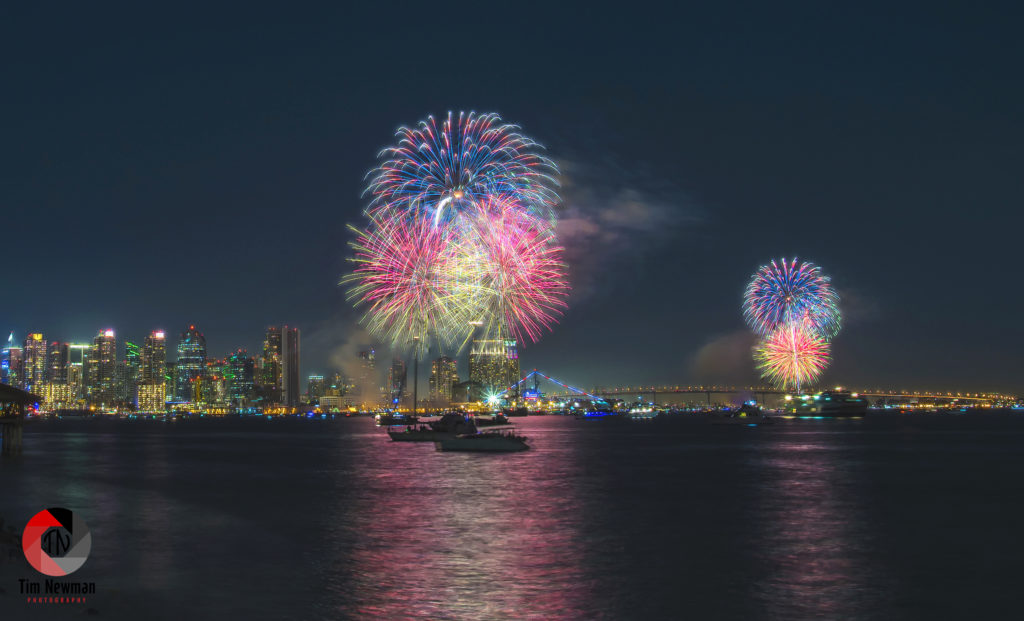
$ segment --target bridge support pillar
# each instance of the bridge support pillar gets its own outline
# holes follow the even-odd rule
[[[19,455],[22,451],[22,426],[19,421],[12,421],[0,423],[0,434],[2,434],[2,449],[0,449],[0,454],[5,455]]]

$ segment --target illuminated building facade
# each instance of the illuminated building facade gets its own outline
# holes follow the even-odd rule
[[[139,381],[149,383],[165,381],[167,359],[166,352],[166,339],[164,331],[153,331],[144,341],[140,354]]]
[[[115,405],[117,401],[116,389],[117,369],[117,344],[114,330],[101,330],[94,339],[86,360],[85,369],[86,396],[89,402],[96,405],[111,406]]]
[[[301,400],[300,385],[300,333],[298,328],[291,328],[284,326],[282,333],[282,363],[281,367],[282,383],[282,403],[289,406],[299,405]]]
[[[310,402],[319,402],[320,398],[324,396],[326,390],[324,377],[321,375],[312,375],[308,377],[307,390],[307,394]]]
[[[166,383],[149,381],[151,382],[141,382],[138,386],[138,410],[141,412],[156,413],[165,411],[166,405]]]
[[[516,344],[516,340],[504,339],[479,339],[472,342],[469,358],[469,381],[480,385],[486,392],[499,392],[505,390],[520,379],[520,372]]]
[[[47,355],[47,360],[46,381],[49,383],[67,383],[67,368],[69,351],[68,348],[69,344],[55,341],[48,344]]]
[[[234,406],[244,407],[252,400],[255,388],[255,360],[249,356],[246,350],[241,349],[227,357],[224,374],[227,379],[227,391],[229,400]]]
[[[75,392],[73,386],[66,383],[57,383],[45,382],[39,386],[35,393],[42,398],[41,409],[48,411],[53,411],[61,409],[72,409],[77,407],[78,403],[78,396]]]
[[[282,392],[282,337],[281,328],[277,326],[272,326],[267,329],[263,345],[263,354],[260,361],[259,380],[260,392],[264,400],[269,403],[280,403]]]
[[[379,397],[379,392],[377,389],[377,374],[375,360],[375,350],[371,348],[358,352],[358,376],[356,379],[356,396],[362,403],[367,404],[376,402]]]
[[[139,353],[139,362],[137,392],[137,402],[139,411],[152,413],[165,411],[167,396],[167,383],[166,336],[164,331],[156,330],[145,338]]]
[[[6,345],[0,353],[0,382],[16,387],[20,387],[21,383],[21,348],[14,345],[14,335],[12,331],[7,340]]]
[[[433,361],[431,365],[431,373],[429,379],[429,394],[431,402],[442,403],[450,403],[453,399],[453,386],[459,383],[456,360],[447,356],[441,356]]]
[[[206,361],[207,355],[205,337],[196,329],[194,325],[190,325],[188,329],[182,333],[177,349],[176,380],[175,393],[178,401],[193,403],[199,401],[201,397],[201,388],[197,388],[197,383],[201,386],[203,376],[206,370]]]
[[[388,371],[388,394],[387,396],[391,404],[400,404],[407,396],[407,371],[405,361],[395,357]]]
[[[25,339],[22,356],[22,386],[26,391],[33,392],[46,381],[47,359],[47,343],[41,333],[29,333]]]

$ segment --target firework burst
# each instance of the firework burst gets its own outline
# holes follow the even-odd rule
[[[840,329],[839,297],[832,286],[829,278],[814,263],[782,260],[761,267],[754,275],[745,292],[743,304],[744,315],[751,328],[761,337],[769,337],[781,327],[792,322],[798,322],[826,341],[834,337]]]
[[[754,348],[754,358],[758,368],[764,378],[783,390],[800,389],[814,382],[828,365],[829,359],[829,343],[817,333],[808,322],[793,321],[780,326]]]
[[[536,341],[555,324],[564,311],[569,290],[562,247],[557,244],[554,228],[554,208],[558,201],[553,174],[557,171],[553,163],[537,154],[538,145],[492,114],[459,114],[457,118],[450,114],[440,125],[431,117],[414,129],[400,128],[398,145],[380,153],[384,161],[373,173],[366,192],[373,197],[366,211],[368,226],[354,230],[354,270],[343,279],[350,300],[364,311],[363,321],[373,335],[403,349],[415,339],[422,343],[434,342],[445,348],[462,347],[481,324],[486,337]]]
[[[467,254],[480,269],[476,299],[480,306],[480,321],[487,325],[486,333],[511,336],[521,340],[537,341],[546,329],[550,329],[565,309],[569,288],[566,279],[566,266],[562,259],[564,249],[556,243],[553,232],[547,224],[509,201],[490,198],[476,209],[464,215]]]
[[[462,209],[493,196],[514,198],[520,206],[553,223],[555,207],[559,201],[556,191],[557,168],[553,162],[539,154],[540,145],[520,133],[517,126],[506,124],[495,114],[459,113],[456,118],[451,112],[440,124],[431,116],[414,128],[402,127],[396,132],[397,144],[380,152],[383,162],[371,174],[366,193],[372,196],[369,212],[373,214],[389,210],[430,218],[436,225],[451,218]]]

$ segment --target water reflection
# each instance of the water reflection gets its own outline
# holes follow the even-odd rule
[[[862,503],[866,500],[865,474],[848,445],[855,432],[848,429],[838,430],[822,423],[769,436],[752,461],[760,481],[757,507],[753,513],[759,517],[757,555],[764,567],[764,577],[752,586],[765,612],[770,618],[844,618],[856,610],[884,611],[887,577],[880,558],[871,556],[875,548]],[[832,426],[846,424],[833,421]]]
[[[346,530],[336,538],[335,567],[344,568],[334,589],[335,610],[324,609],[324,614],[385,618],[408,617],[467,619],[527,618],[547,619],[592,617],[582,563],[583,554],[581,505],[569,471],[576,462],[574,441],[550,428],[531,429],[534,450],[521,454],[494,455],[437,453],[430,442],[416,445],[392,443],[380,431],[362,434],[353,450],[356,463],[377,465],[354,472],[357,480],[339,484],[351,487],[354,497],[339,500],[338,512],[344,516]]]

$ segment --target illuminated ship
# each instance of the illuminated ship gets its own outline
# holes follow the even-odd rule
[[[786,396],[785,411],[801,417],[860,417],[866,415],[869,403],[867,399],[856,393],[840,390],[822,392],[814,395],[801,395],[797,397]]]

